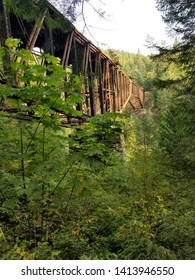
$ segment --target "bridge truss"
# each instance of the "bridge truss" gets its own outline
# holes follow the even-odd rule
[[[85,116],[93,116],[107,112],[122,112],[129,101],[134,109],[141,109],[144,105],[144,90],[140,87],[123,72],[118,65],[114,62],[98,48],[84,36],[65,18],[50,4],[46,1],[41,1],[45,3],[40,8],[37,4],[33,4],[28,10],[37,9],[39,16],[34,20],[28,20],[21,14],[6,10],[5,0],[0,0],[0,44],[3,44],[4,40],[9,37],[20,38],[25,48],[32,51],[36,48],[52,55],[59,57],[64,69],[70,71],[74,74],[82,76],[83,80],[83,87],[82,91],[83,101],[79,106]],[[55,23],[52,27],[51,22]]]

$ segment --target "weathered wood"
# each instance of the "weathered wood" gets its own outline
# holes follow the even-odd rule
[[[46,17],[46,15],[48,11],[47,7],[46,9],[43,14],[44,15],[39,16],[36,22],[35,23],[35,24],[31,33],[28,41],[27,44],[26,48],[31,51],[32,51],[35,46],[36,42],[42,27],[44,21]]]
[[[115,80],[115,67],[113,64],[111,67],[111,90],[112,94],[111,92],[112,96],[112,111],[115,112],[116,112],[116,102],[115,87],[115,83],[114,78]]]
[[[89,98],[88,93],[89,95],[89,89],[88,73],[87,74],[88,70],[89,56],[90,46],[89,44],[85,44],[84,47],[83,68],[82,70],[83,78],[83,99],[84,107],[83,105],[84,111],[85,113],[89,115],[90,113],[90,109],[89,111],[90,105]]]
[[[79,74],[78,67],[78,63],[77,50],[76,41],[74,36],[73,41],[74,54],[75,64],[74,62],[75,66],[75,73],[73,73],[78,75]]]
[[[72,44],[74,34],[74,30],[69,34],[68,35],[66,39],[64,50],[63,57],[61,63],[62,64],[64,69],[66,70],[66,68],[67,68],[70,55],[70,52]]]
[[[106,96],[106,62],[104,58],[102,61],[102,77],[103,93],[102,95],[103,99],[103,111],[105,114],[106,110],[107,103]]]
[[[94,88],[94,80],[92,67],[91,52],[90,50],[89,55],[89,88],[90,98],[90,102],[91,116],[95,116],[96,115],[95,106],[95,102],[94,104],[95,99]]]
[[[86,77],[88,68],[89,60],[90,46],[90,44],[87,44],[86,51],[86,55],[84,65],[84,77]]]
[[[32,30],[30,30],[32,23],[30,25],[22,19],[18,18],[19,24],[17,28],[21,28],[22,32],[25,30],[25,40],[28,39],[26,48],[32,51],[36,44],[43,47],[43,51],[47,51],[53,54],[56,52],[60,57],[62,66],[66,71],[67,67],[73,74],[77,74],[81,76],[83,80],[83,90],[82,88],[83,102],[77,106],[86,115],[93,116],[107,112],[121,112],[130,100],[135,107],[135,100],[139,100],[138,104],[142,109],[144,105],[144,90],[133,82],[130,78],[125,75],[119,67],[106,55],[71,25],[72,30],[67,30],[66,27],[61,26],[60,29],[52,29],[45,24],[44,23],[48,13],[51,17],[54,13],[56,18],[57,10],[52,8],[51,4],[48,4],[43,13],[36,21]],[[5,31],[0,34],[0,42],[10,36],[12,27],[9,22],[9,15],[6,10],[5,0],[0,0],[0,14],[3,15],[0,24],[0,31]],[[50,41],[50,45],[47,49],[48,44],[43,43],[43,39],[47,43],[48,37]],[[16,35],[20,33],[15,29]],[[65,92],[65,99],[67,94],[70,94]],[[56,41],[59,37],[59,43]],[[44,30],[42,33],[43,27],[44,24]],[[13,38],[15,34],[12,34]]]
[[[116,112],[119,112],[120,110],[121,103],[120,100],[121,102],[120,97],[120,83],[119,70],[117,67],[115,70],[115,75],[116,91],[116,96],[117,102],[116,100],[117,105],[117,109]]]
[[[106,64],[106,97],[107,105],[106,110],[107,112],[111,112],[112,111],[111,109],[112,103],[110,89],[110,75],[109,62],[107,59]]]
[[[98,52],[99,68],[99,76],[98,83],[99,81],[98,88],[99,92],[100,106],[100,110],[102,115],[105,112],[104,107],[104,98],[103,83],[103,78],[102,74],[103,76],[102,69],[103,65],[102,64],[102,58],[101,60],[100,55]]]

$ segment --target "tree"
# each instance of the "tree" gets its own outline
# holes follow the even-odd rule
[[[49,2],[62,12],[64,16],[68,18],[72,21],[76,21],[77,18],[81,16],[81,17],[84,21],[86,26],[85,17],[84,7],[85,3],[86,3],[92,7],[93,11],[97,13],[100,17],[104,17],[105,13],[105,11],[104,11],[96,5],[92,4],[90,0],[67,0],[69,1],[61,0],[60,1],[54,0],[48,0],[48,2]],[[102,3],[101,0],[99,0],[99,3]]]
[[[106,19],[107,19],[108,16],[105,10],[101,6],[105,4],[100,0],[96,1],[96,3],[94,3],[90,0],[67,0],[69,1],[61,0],[60,1],[54,0],[48,0],[51,4],[55,6],[62,14],[72,22],[74,22],[77,20],[83,24],[82,31],[84,34],[85,30],[87,34],[92,38],[98,43],[91,30],[94,26],[91,26],[89,22],[88,23],[87,14],[89,13],[89,9],[87,13],[86,11],[86,6],[88,6],[87,8],[90,8],[90,12],[97,16],[97,18]]]
[[[195,16],[194,12],[195,8],[195,1],[193,0],[186,1],[174,0],[157,0],[157,6],[158,10],[162,13],[163,20],[168,24],[170,34],[178,37],[177,43],[171,48],[167,48],[160,46],[156,46],[159,50],[159,54],[155,57],[160,57],[168,61],[175,61],[181,69],[184,74],[181,80],[183,81],[187,81],[186,92],[192,91],[195,85],[194,79],[195,71]]]
[[[163,15],[163,19],[169,26],[169,27],[175,35],[180,35],[183,42],[193,42],[194,40],[195,21],[194,20],[195,1],[193,0],[182,1],[180,0],[156,0],[157,4],[157,8]]]
[[[20,43],[19,39],[8,38],[5,43],[5,47],[0,46],[0,67],[3,79],[0,84],[0,148],[1,152],[0,171],[0,257],[17,258],[35,257],[37,248],[41,247],[38,258],[53,258],[55,253],[55,246],[59,247],[62,240],[54,241],[60,229],[68,236],[66,228],[66,222],[72,215],[73,220],[79,216],[74,212],[80,205],[80,197],[86,194],[94,183],[98,171],[102,169],[109,161],[113,142],[118,141],[122,128],[122,122],[118,120],[118,114],[110,113],[89,119],[87,124],[70,127],[66,126],[68,117],[79,117],[83,114],[76,109],[82,100],[81,91],[82,86],[80,77],[65,71],[59,63],[59,59],[48,54],[42,53],[37,57],[29,51],[18,47]],[[71,255],[68,251],[65,257],[75,258],[75,251]],[[77,199],[77,206],[73,207],[71,202]],[[69,92],[68,96],[64,100],[64,92]],[[27,251],[31,248],[33,252],[29,256]],[[75,250],[79,252],[79,244]]]
[[[194,117],[195,113],[194,109],[195,95],[195,82],[194,78],[195,74],[195,13],[194,15],[195,4],[194,0],[187,1],[171,0],[157,0],[157,7],[162,13],[163,19],[169,26],[170,30],[173,34],[178,36],[178,41],[172,48],[166,48],[162,46],[156,46],[160,52],[153,57],[167,63],[166,66],[170,74],[166,77],[160,77],[159,86],[168,87],[174,93],[173,98],[170,99],[170,103],[162,119],[161,132],[161,143],[166,149],[172,160],[173,165],[179,170],[183,171],[190,177],[194,176],[195,159],[194,126]],[[170,67],[177,68],[177,76],[173,75],[174,72],[170,73]]]
[[[66,1],[62,0],[60,1],[52,0],[48,0],[48,2],[49,2],[53,5],[59,10],[68,18],[72,21],[75,21],[80,12],[79,10],[78,12],[78,7],[86,0],[70,0]]]

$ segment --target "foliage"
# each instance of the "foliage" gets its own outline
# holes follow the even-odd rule
[[[72,12],[73,14],[69,13],[66,18],[63,15],[59,13],[58,14],[53,6],[51,9],[51,5],[49,5],[47,0],[40,0],[36,1],[28,0],[24,1],[22,0],[18,0],[17,2],[14,0],[7,0],[6,2],[6,6],[9,11],[9,12],[13,13],[18,16],[23,18],[25,21],[30,22],[36,22],[39,16],[41,16],[46,15],[46,19],[44,22],[44,26],[46,23],[46,26],[53,29],[57,28],[63,32],[65,32],[70,31],[73,27],[72,23],[67,19],[68,18],[74,18],[74,15],[73,10]],[[55,10],[55,13],[52,11]]]
[[[195,1],[187,1],[184,3],[180,1],[173,0],[169,1],[165,0],[157,0],[157,6],[163,17],[163,20],[168,24],[170,32],[171,32],[176,36],[178,36],[178,40],[176,44],[171,48],[167,48],[160,46],[156,46],[159,50],[159,54],[156,56],[169,62],[172,61],[176,63],[180,69],[183,74],[181,81],[185,81],[186,88],[185,93],[189,93],[189,90],[193,95],[194,82],[195,54],[195,47],[194,49],[195,41],[194,27],[195,21],[194,11],[195,7]]]
[[[172,160],[173,166],[178,170],[182,171],[183,175],[188,177],[194,177],[195,158],[194,156],[195,152],[194,133],[194,96],[188,95],[175,99],[175,103],[171,105],[168,110],[164,112],[161,122],[160,130],[161,140],[161,144],[166,150]]]
[[[69,214],[70,209],[76,200],[81,197],[87,195],[96,182],[96,172],[111,160],[110,153],[110,145],[118,139],[121,132],[122,124],[117,114],[107,114],[90,119],[88,125],[64,130],[61,126],[60,114],[70,117],[80,117],[82,113],[76,110],[78,103],[82,101],[80,78],[64,71],[59,64],[58,59],[47,54],[41,54],[37,59],[28,51],[18,48],[21,41],[9,38],[6,42],[6,48],[0,47],[2,71],[1,96],[1,116],[0,120],[1,128],[0,132],[1,136],[1,177],[0,191],[1,197],[1,240],[4,244],[1,248],[2,258],[26,259],[39,258],[54,258],[60,253],[54,249],[55,240],[67,226],[69,218],[73,222],[78,218]],[[67,96],[64,100],[64,91]],[[60,242],[55,246],[59,247]]]
[[[195,259],[194,190],[194,163],[192,137],[194,130],[190,130],[194,108],[192,95],[188,95],[176,97],[177,90],[183,86],[172,86],[169,90],[157,88],[157,78],[166,79],[179,76],[177,67],[173,62],[171,66],[174,71],[162,71],[165,62],[158,62],[161,67],[158,72],[154,70],[154,83],[151,88],[152,93],[156,89],[154,114],[145,114],[135,115],[130,112],[124,116],[109,113],[89,119],[86,124],[70,128],[62,128],[61,116],[80,117],[82,113],[75,109],[81,101],[81,82],[79,77],[64,72],[57,59],[49,55],[42,54],[37,61],[28,51],[18,48],[19,40],[9,39],[6,43],[6,48],[1,47],[0,52],[1,81],[0,144],[1,157],[0,164],[0,259],[76,259]],[[124,133],[126,149],[125,155],[121,153],[119,141],[122,130]],[[146,74],[143,83],[147,82]],[[63,98],[66,91],[67,99]]]
[[[164,21],[168,24],[171,31],[178,36],[178,40],[174,46],[170,48],[166,48],[161,46],[157,46],[160,53],[153,58],[163,61],[166,71],[166,75],[160,75],[157,84],[160,87],[167,88],[166,92],[171,92],[171,96],[168,100],[166,108],[162,114],[160,130],[161,138],[161,147],[164,147],[172,160],[172,165],[184,175],[182,176],[193,177],[194,175],[194,146],[194,92],[195,88],[194,79],[195,59],[194,36],[194,1],[189,1],[182,3],[179,1],[175,1],[157,0],[158,8],[162,13]]]
[[[98,8],[98,4],[102,4],[101,1],[102,0],[96,1],[95,5],[92,1],[88,0],[48,0],[52,5],[60,11],[60,13],[61,13],[72,22],[74,22],[79,19],[80,19],[83,21],[86,28],[89,29],[89,27],[86,23],[86,19],[87,19],[86,15],[84,11],[85,10],[84,7],[86,3],[92,8],[93,12],[95,12],[99,17],[104,18],[105,14],[105,11],[100,8]]]
[[[33,21],[37,19],[37,15],[39,15],[44,14],[44,13],[46,9],[46,2],[45,0],[39,1],[25,0],[27,1],[18,0],[17,2],[12,0],[6,0],[6,5],[9,10],[9,11],[13,12],[13,10],[15,14],[19,16],[23,16],[24,19],[28,21]]]
[[[194,15],[195,2],[193,0],[191,1],[187,1],[183,2],[175,0],[157,0],[157,7],[163,14],[163,19],[166,23],[170,25],[171,29],[177,34],[181,34],[182,38],[182,40],[186,42],[192,38],[194,30],[195,30]]]
[[[77,19],[78,15],[78,7],[85,1],[81,0],[71,0],[65,1],[63,0],[59,1],[53,0],[49,0],[50,3],[56,7],[68,18],[72,21],[75,21]]]

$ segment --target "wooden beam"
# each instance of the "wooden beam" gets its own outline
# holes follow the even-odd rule
[[[73,73],[77,75],[79,74],[78,69],[78,64],[77,49],[75,37],[73,37],[73,43],[74,53],[75,63],[75,67],[76,73]]]
[[[95,116],[96,114],[95,105],[95,101],[94,86],[94,80],[92,66],[91,51],[89,51],[89,86],[90,100],[90,104],[91,116]]]
[[[35,23],[35,24],[31,33],[29,39],[27,43],[26,49],[29,49],[27,50],[32,51],[35,46],[36,42],[38,37],[44,21],[47,13],[48,11],[47,7],[46,9],[43,14],[44,15],[40,15]]]
[[[106,106],[107,104],[106,109],[107,112],[111,112],[112,109],[111,108],[112,104],[110,90],[110,67],[109,62],[110,61],[106,60]]]
[[[112,106],[113,104],[112,109],[113,110],[111,111],[116,112],[116,99],[115,84],[115,80],[114,82],[115,76],[115,67],[116,66],[112,65],[111,70],[111,81],[112,97]]]
[[[100,55],[98,55],[99,63],[99,79],[98,83],[99,87],[98,86],[99,91],[99,95],[100,103],[101,114],[104,114],[105,112],[104,107],[105,109],[104,104],[104,96],[103,83],[103,79],[102,74],[103,76],[102,69],[103,66],[102,61],[102,57],[101,59]]]
[[[107,99],[106,94],[106,63],[105,59],[102,59],[102,79],[103,91],[102,89],[103,93],[102,95],[103,99],[103,113],[107,112],[106,111],[106,106],[107,102],[106,97]]]
[[[130,100],[131,99],[131,95],[130,95],[125,102],[120,110],[120,113],[122,113],[125,108]]]
[[[83,97],[84,101],[83,101],[86,105],[85,107],[87,115],[88,114],[90,114],[89,109],[90,105],[88,94],[88,90],[89,84],[88,77],[89,79],[87,71],[88,71],[89,56],[90,46],[89,44],[85,44],[84,49],[84,53],[82,70],[83,76]]]
[[[96,100],[95,105],[96,114],[100,114],[101,112],[101,99],[100,97],[102,89],[99,87],[101,87],[100,82],[100,57],[99,52],[96,52],[95,55],[95,102]]]
[[[119,78],[120,80],[119,74],[119,70],[117,67],[115,70],[115,76],[116,90],[116,97],[117,111],[118,113],[120,110],[120,93]]]
[[[65,44],[64,51],[61,63],[64,69],[66,70],[66,68],[67,68],[70,55],[71,48],[72,46],[72,42],[74,34],[74,30],[72,30],[71,33],[70,32],[66,38]]]

